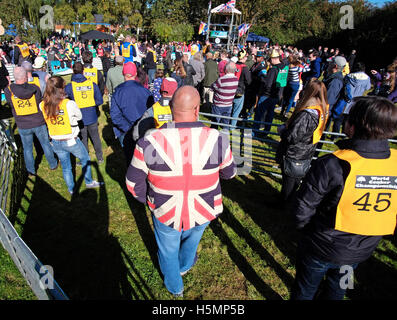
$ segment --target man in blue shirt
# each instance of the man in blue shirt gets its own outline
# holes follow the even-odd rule
[[[126,62],[123,67],[123,74],[125,82],[117,86],[112,96],[110,112],[111,119],[113,124],[113,128],[116,138],[119,139],[120,143],[123,148],[128,166],[130,164],[135,146],[132,135],[134,126],[148,108],[154,104],[154,99],[150,91],[142,86],[137,80],[137,70],[136,65],[132,62]]]

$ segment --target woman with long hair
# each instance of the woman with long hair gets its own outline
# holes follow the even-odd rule
[[[282,183],[282,196],[284,200],[289,200],[295,192],[310,166],[311,160],[316,150],[316,146],[320,139],[325,128],[328,117],[328,110],[327,91],[325,85],[320,81],[316,79],[312,79],[305,87],[302,98],[296,107],[293,113],[284,126],[279,128],[281,139],[277,152],[277,162],[281,165],[283,182]]]
[[[175,59],[174,66],[174,71],[171,76],[173,78],[178,82],[178,87],[181,87],[183,84],[184,80],[186,77],[186,71],[184,67],[182,57],[179,57]]]
[[[48,126],[49,134],[52,140],[51,144],[60,161],[62,167],[64,180],[71,195],[75,192],[75,185],[70,158],[70,153],[79,159],[82,165],[82,170],[87,188],[97,188],[103,184],[92,179],[92,177],[89,154],[78,136],[80,131],[78,121],[82,120],[82,115],[80,110],[76,103],[72,100],[67,99],[64,89],[66,84],[64,79],[58,76],[52,76],[47,82],[42,102],[40,104],[40,109]]]

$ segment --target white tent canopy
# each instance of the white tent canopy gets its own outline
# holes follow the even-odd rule
[[[232,14],[232,13],[236,14],[241,15],[241,12],[234,7],[230,8],[225,8],[227,7],[223,4],[222,4],[211,10],[211,13],[228,14]]]

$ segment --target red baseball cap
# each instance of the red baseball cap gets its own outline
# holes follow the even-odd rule
[[[160,90],[160,92],[166,92],[167,94],[167,96],[172,96],[178,88],[178,84],[176,80],[174,78],[168,77],[163,79],[162,84]]]
[[[137,70],[136,65],[132,62],[128,62],[123,65],[123,72],[122,70],[123,75],[128,74],[132,75],[130,76],[135,76],[137,74]]]

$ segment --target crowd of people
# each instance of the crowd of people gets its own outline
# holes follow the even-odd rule
[[[104,163],[100,133],[98,129],[98,113],[106,95],[109,99],[110,113],[114,134],[124,152],[127,167],[126,180],[127,188],[137,200],[148,205],[153,214],[153,223],[159,251],[158,257],[166,288],[176,297],[183,296],[183,277],[197,262],[197,248],[205,227],[222,212],[222,197],[219,179],[232,179],[237,173],[227,134],[218,128],[236,129],[251,123],[252,136],[260,139],[276,133],[273,129],[276,106],[286,123],[276,128],[281,137],[276,157],[282,171],[281,203],[289,203],[298,227],[305,235],[299,247],[296,280],[292,292],[293,299],[313,299],[323,277],[327,274],[327,285],[322,296],[331,299],[343,299],[346,290],[339,287],[340,267],[345,264],[354,268],[372,254],[383,235],[393,234],[396,222],[396,202],[392,202],[395,191],[394,184],[368,187],[357,187],[358,176],[397,177],[394,163],[396,155],[386,140],[395,136],[397,125],[397,110],[395,106],[397,91],[395,83],[397,58],[384,70],[367,72],[366,66],[358,59],[355,50],[345,56],[339,49],[317,48],[304,52],[291,46],[249,44],[234,46],[228,51],[206,42],[155,44],[137,41],[136,37],[128,36],[115,42],[82,43],[68,38],[48,38],[45,47],[26,43],[18,37],[11,43],[3,44],[0,54],[0,84],[13,115],[21,138],[27,172],[34,177],[33,136],[37,136],[52,171],[61,164],[65,183],[71,196],[76,193],[70,154],[79,159],[87,188],[99,188],[104,183],[92,180],[88,141],[92,141],[98,164]],[[331,124],[333,133],[345,132],[350,139],[338,141],[339,151],[311,162]],[[70,67],[73,73],[69,84],[46,68],[55,59]],[[211,112],[215,119],[210,128],[198,121],[200,108]],[[92,65],[95,57],[102,58],[103,73]],[[10,80],[6,64],[14,64],[14,84]],[[374,196],[375,206],[368,203]],[[378,212],[383,212],[383,216],[373,216]]]

